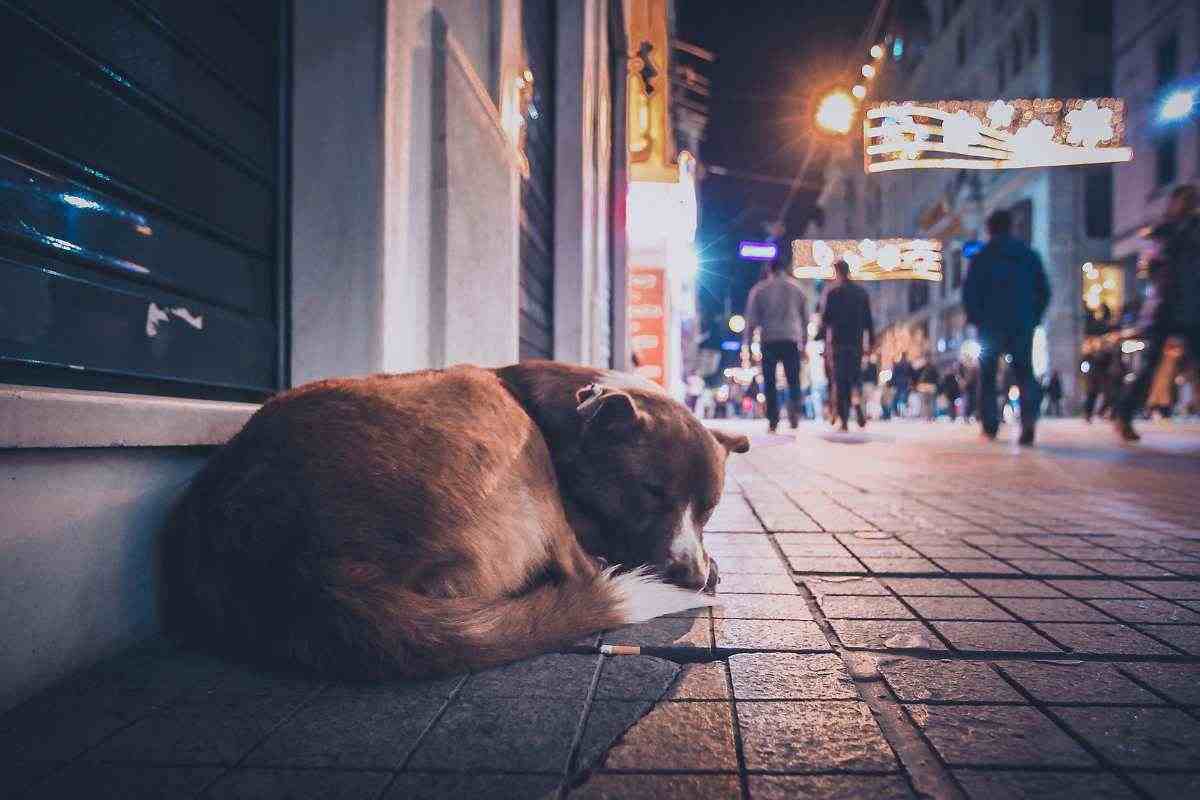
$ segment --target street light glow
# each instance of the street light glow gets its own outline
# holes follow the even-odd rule
[[[882,57],[884,53],[883,47],[877,43],[876,45],[872,46],[870,50],[870,54],[873,58],[878,59]]]
[[[1197,97],[1197,89],[1179,89],[1168,94],[1163,101],[1159,109],[1158,118],[1160,122],[1168,123],[1180,121],[1192,115],[1196,105]]]
[[[856,84],[851,91],[854,97],[860,100],[864,98],[866,94],[866,88],[861,84]]]
[[[729,329],[736,334],[740,334],[745,330],[746,324],[745,318],[742,315],[736,314],[730,317],[728,324]]]
[[[865,78],[870,79],[874,77],[876,73],[875,67],[869,64],[864,64],[861,69],[861,73]]]
[[[843,90],[836,90],[824,96],[819,103],[816,113],[816,122],[818,126],[829,132],[841,134],[848,133],[853,124],[853,120],[857,110],[857,105],[853,97]]]

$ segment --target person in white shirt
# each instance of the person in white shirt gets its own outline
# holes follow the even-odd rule
[[[778,426],[780,414],[777,390],[777,364],[783,365],[787,386],[787,402],[789,421],[792,428],[798,427],[800,415],[800,367],[807,336],[807,297],[800,285],[787,274],[785,261],[779,256],[769,264],[767,276],[754,285],[749,294],[745,315],[747,323],[744,333],[746,345],[752,342],[755,329],[760,330],[763,376],[769,431],[774,434]]]

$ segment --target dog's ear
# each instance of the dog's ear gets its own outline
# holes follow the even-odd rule
[[[731,435],[718,430],[711,430],[712,436],[723,446],[727,452],[739,453],[745,453],[749,451],[750,447],[749,439],[744,435]]]
[[[639,410],[633,397],[626,393],[601,387],[591,383],[576,392],[576,399],[579,403],[576,410],[588,431],[601,430],[612,433],[632,431],[645,423],[646,415]]]

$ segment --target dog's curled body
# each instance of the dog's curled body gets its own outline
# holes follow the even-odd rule
[[[615,573],[584,549],[568,515],[547,436],[528,407],[527,372],[458,367],[447,370],[314,382],[269,400],[196,477],[168,521],[164,545],[169,629],[249,657],[311,668],[330,676],[361,679],[422,676],[485,667],[538,653],[596,631],[703,604],[696,593],[670,586],[639,572]],[[546,391],[544,372],[573,409],[575,392],[601,372],[547,365],[539,374],[537,391]]]

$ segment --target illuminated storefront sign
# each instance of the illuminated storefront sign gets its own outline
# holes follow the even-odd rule
[[[1125,125],[1125,101],[1113,98],[1077,99],[1046,99],[972,101],[892,102],[874,104],[866,110],[864,125],[864,165],[867,172],[938,168],[965,169],[1006,169],[1124,162],[1132,159],[1132,149],[1124,145]]]
[[[942,244],[939,240],[894,238],[877,240],[867,239],[836,240],[832,239],[798,239],[793,241],[791,272],[795,277],[806,279],[830,279],[834,277],[833,264],[838,260],[845,260],[850,267],[851,277],[857,280],[880,280],[909,279],[940,281],[942,277]]]
[[[738,252],[740,257],[747,260],[766,261],[774,260],[778,252],[777,244],[769,242],[743,241],[740,242]]]
[[[647,378],[665,387],[667,379],[668,297],[666,290],[666,270],[660,267],[634,265],[630,267],[629,287],[631,343],[637,372]]]

